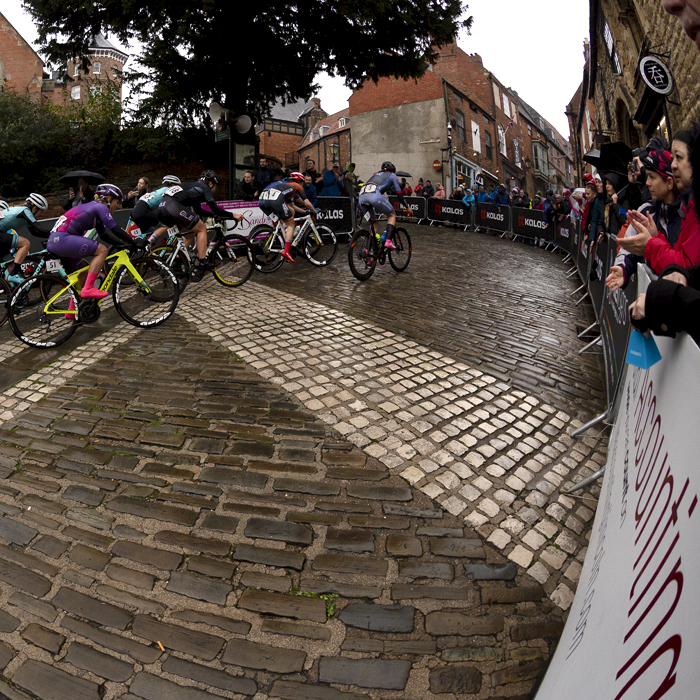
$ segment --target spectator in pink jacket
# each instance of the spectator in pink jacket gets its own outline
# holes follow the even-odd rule
[[[435,198],[439,198],[444,199],[446,196],[445,191],[443,185],[439,184],[438,183],[437,188],[437,189],[434,195]]]

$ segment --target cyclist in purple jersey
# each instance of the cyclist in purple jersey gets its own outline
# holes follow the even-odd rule
[[[133,239],[113,220],[112,215],[123,199],[123,194],[119,188],[110,184],[102,184],[97,187],[94,200],[72,208],[64,215],[59,218],[47,241],[47,251],[60,257],[75,259],[93,256],[81,293],[81,298],[103,299],[108,293],[95,288],[94,284],[108,254],[108,248],[99,241],[83,237],[86,232],[95,228],[100,237],[112,244],[126,243],[135,248],[143,248],[147,244],[141,239]]]
[[[387,224],[385,233],[381,237],[381,241],[387,249],[395,251],[396,247],[391,240],[395,228],[396,218],[396,213],[393,206],[384,195],[385,191],[390,194],[392,189],[397,195],[401,203],[410,215],[410,211],[401,192],[401,187],[395,172],[396,168],[393,163],[386,161],[381,165],[381,170],[370,177],[364,184],[360,192],[359,202],[362,212],[368,220],[374,222],[373,211],[387,215]]]

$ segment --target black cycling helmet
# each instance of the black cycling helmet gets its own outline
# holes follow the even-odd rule
[[[214,171],[210,170],[204,170],[201,175],[199,179],[203,181],[208,182],[212,181],[216,184],[220,184],[220,180],[218,176]]]
[[[396,167],[393,163],[389,161],[386,161],[382,163],[381,168],[382,171],[389,171],[394,172],[396,171]]]

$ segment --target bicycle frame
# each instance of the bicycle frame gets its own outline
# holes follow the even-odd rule
[[[301,217],[295,218],[295,222],[303,220],[304,223],[300,226],[292,241],[292,246],[297,247],[303,238],[309,228],[313,231],[315,242],[320,246],[322,242],[318,236],[318,232],[312,220],[310,215],[305,215]],[[270,247],[275,234],[279,233],[284,241],[286,238],[286,225],[282,220],[278,218],[273,229],[265,243],[265,248],[271,252],[282,252],[283,249],[276,250]]]
[[[127,251],[123,250],[107,257],[106,260],[114,259],[114,262],[109,272],[100,289],[103,291],[109,290],[115,277],[122,267],[126,267],[137,284],[145,293],[151,293],[150,289],[131,262]],[[89,266],[86,267],[67,275],[61,266],[58,271],[62,278],[69,282],[69,287],[65,287],[47,301],[44,307],[44,314],[51,315],[78,314],[78,310],[47,310],[55,301],[71,287],[76,288],[79,281],[79,276],[88,270]],[[103,300],[97,300],[98,306]]]

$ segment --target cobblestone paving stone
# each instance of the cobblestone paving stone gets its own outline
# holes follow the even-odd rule
[[[565,432],[579,422],[560,408],[437,351],[346,314],[255,283],[228,294],[206,281],[182,301],[176,320],[146,333],[120,325],[0,394],[0,570],[0,662],[11,697],[137,699],[230,697],[281,698],[525,698],[561,632],[584,557],[598,487],[576,500],[559,494],[560,486],[586,475],[604,461],[604,447],[590,438],[573,442]]]

